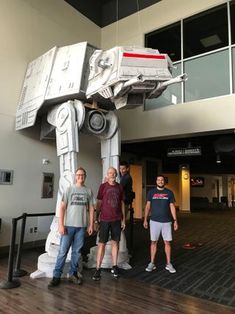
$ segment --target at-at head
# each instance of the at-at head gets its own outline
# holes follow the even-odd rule
[[[124,108],[133,108],[140,105],[143,105],[146,98],[158,98],[168,85],[186,80],[185,74],[173,79],[171,73],[172,63],[167,54],[162,54],[157,50],[149,48],[129,47],[115,47],[105,51],[97,49],[85,42],[67,46],[59,48],[55,47],[33,61],[28,65],[18,106],[16,116],[16,129],[20,130],[34,125],[38,116],[46,116],[47,112],[56,104],[60,104],[66,101],[77,99],[85,102],[83,103],[96,101],[101,109],[110,110]]]

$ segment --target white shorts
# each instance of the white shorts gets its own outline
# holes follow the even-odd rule
[[[150,235],[151,241],[157,241],[161,233],[163,240],[168,241],[172,241],[172,229],[171,227],[172,223],[170,222],[163,223],[150,220]]]

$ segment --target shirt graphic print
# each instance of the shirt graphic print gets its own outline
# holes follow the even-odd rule
[[[152,198],[153,199],[163,199],[167,200],[168,198],[168,194],[166,193],[155,193]]]
[[[87,203],[87,199],[85,194],[81,193],[72,193],[71,196],[71,205],[86,205]]]

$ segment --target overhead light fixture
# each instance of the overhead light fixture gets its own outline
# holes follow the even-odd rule
[[[221,163],[220,155],[218,153],[216,156],[216,163],[219,163],[217,164]]]
[[[206,48],[219,44],[222,42],[218,35],[216,34],[200,39],[201,44]]]

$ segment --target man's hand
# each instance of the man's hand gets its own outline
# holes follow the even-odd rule
[[[122,220],[121,223],[121,229],[124,230],[125,230],[126,224],[125,225],[125,220]]]
[[[92,224],[88,226],[87,231],[89,236],[93,234],[94,229]]]
[[[65,226],[63,225],[59,225],[59,234],[61,235],[65,235],[67,233],[66,230]]]
[[[174,231],[177,231],[178,229],[178,223],[176,219],[173,224]]]
[[[95,232],[98,232],[99,230],[99,221],[95,221],[94,224],[94,228],[93,228]]]
[[[147,229],[148,229],[148,221],[146,220],[144,220],[143,225],[144,228]]]

